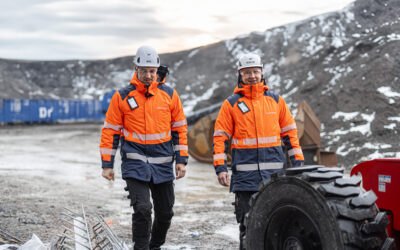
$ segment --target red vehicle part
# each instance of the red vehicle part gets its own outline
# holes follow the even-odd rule
[[[360,163],[351,169],[351,175],[362,173],[362,185],[364,189],[374,191],[378,198],[376,202],[380,210],[386,211],[390,222],[388,229],[389,236],[395,238],[397,247],[397,249],[400,249],[400,158],[396,159],[377,159]]]

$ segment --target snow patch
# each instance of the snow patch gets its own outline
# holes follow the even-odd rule
[[[180,60],[175,63],[174,64],[173,69],[176,70],[183,62],[183,60]]]
[[[290,91],[287,93],[282,95],[282,98],[286,100],[286,99],[298,91],[298,87],[293,88],[291,91]]]
[[[339,155],[344,156],[348,155],[351,151],[355,151],[356,149],[354,147],[350,147],[354,145],[350,145],[349,147],[348,143],[345,143],[341,144],[341,146],[337,148],[336,153]]]
[[[327,38],[323,37],[317,36],[319,37],[313,37],[309,40],[309,44],[307,45],[305,49],[308,54],[302,54],[305,56],[311,56],[315,54],[319,51],[323,49],[324,47],[324,46],[320,44],[323,43],[326,39]]]
[[[214,232],[217,234],[225,235],[226,236],[233,240],[238,241],[239,241],[239,228],[237,224],[230,224],[226,225],[220,229]]]
[[[263,67],[263,75],[269,75],[271,74],[273,69],[275,65],[275,63],[267,63],[269,64],[264,64]]]
[[[253,53],[257,54],[262,57],[264,55],[261,49],[257,48],[256,50],[248,50],[243,48],[243,45],[239,44],[237,40],[232,40],[226,40],[225,43],[226,48],[230,51],[232,56],[237,59],[242,55],[246,53]]]
[[[352,126],[350,129],[346,130],[343,128],[336,130],[330,133],[329,132],[329,136],[345,135],[352,132],[359,132],[365,136],[369,136],[372,134],[371,131],[371,124],[372,122],[375,118],[375,112],[371,114],[361,114],[362,118],[368,123],[362,125],[356,126],[352,125]],[[400,122],[400,117],[399,120]]]
[[[393,34],[395,33],[388,35],[387,38],[388,38],[387,42],[396,41],[400,40],[400,34]]]
[[[366,143],[362,146],[362,148],[373,149],[385,149],[392,148],[392,145],[388,144],[385,144],[373,143],[368,142]]]
[[[268,75],[267,84],[270,88],[279,87],[280,85],[281,79],[280,75],[276,74],[273,74],[269,76]]]
[[[290,89],[291,85],[292,87],[293,81],[292,79],[287,79],[289,80],[285,80],[284,82],[285,86],[285,89]]]
[[[307,75],[307,79],[305,80],[309,81],[313,79],[314,79],[314,77],[311,71],[309,71]]]
[[[353,12],[352,11],[353,7],[354,9],[354,2],[348,5],[344,8],[343,8],[342,12],[345,17],[346,24],[347,23],[353,23],[355,20],[355,16]]]
[[[373,153],[368,155],[369,156],[361,157],[359,161],[359,162],[364,161],[366,161],[381,158],[400,158],[400,153],[398,152],[379,152],[379,150],[377,150]]]
[[[333,47],[338,48],[342,47],[344,44],[341,38],[337,37],[333,37],[331,44]]]
[[[197,54],[199,50],[200,49],[196,49],[192,51],[191,51],[188,56],[188,58],[190,58]]]
[[[344,51],[339,54],[341,56],[340,61],[344,61],[350,56],[354,49],[354,47],[350,47],[349,49]]]
[[[382,94],[386,96],[387,97],[400,97],[400,93],[396,92],[391,89],[391,87],[384,86],[379,88],[378,87],[377,91]]]
[[[393,129],[397,126],[396,125],[395,123],[390,123],[392,124],[386,125],[385,124],[384,128],[392,130]]]
[[[338,119],[340,117],[344,117],[343,120],[344,122],[347,121],[354,119],[359,113],[360,112],[337,112],[331,117],[334,119]]]
[[[323,91],[322,93],[324,94],[331,90],[331,86],[332,86],[336,85],[337,81],[343,76],[347,76],[349,73],[353,71],[351,67],[347,66],[348,67],[339,66],[334,67],[336,68],[325,68],[324,71],[331,73],[333,76],[330,81],[329,84],[328,89]]]
[[[400,122],[400,117],[388,117],[388,120]]]
[[[305,33],[301,34],[299,38],[296,40],[300,43],[301,43],[306,40],[310,38],[312,36],[308,33]],[[314,23],[313,21],[312,23]]]

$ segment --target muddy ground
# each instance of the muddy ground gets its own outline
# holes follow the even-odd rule
[[[114,230],[122,240],[131,245],[131,216],[132,210],[126,197],[127,193],[123,189],[126,183],[121,179],[119,154],[115,163],[116,179],[113,183],[102,178],[98,145],[99,145],[101,124],[58,124],[54,125],[14,126],[0,127],[0,229],[26,242],[35,234],[47,245],[60,231],[59,214],[65,207],[78,212],[83,204],[86,212],[100,214],[109,220]],[[175,215],[163,249],[238,249],[238,229],[233,212],[233,196],[227,189],[219,185],[212,166],[190,159],[188,166],[188,172],[186,177],[175,182],[176,201],[175,206]]]

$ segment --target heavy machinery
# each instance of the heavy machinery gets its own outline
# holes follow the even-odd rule
[[[361,175],[363,182],[363,188],[367,190],[372,190],[378,197],[376,204],[380,210],[386,212],[389,222],[387,229],[389,236],[395,238],[397,249],[400,249],[400,193],[396,193],[400,191],[400,159],[376,159],[369,161],[363,162],[352,168],[351,175]]]
[[[327,166],[336,166],[338,162],[336,153],[322,150],[320,132],[321,134],[321,125],[320,121],[306,102],[302,102],[298,107],[295,119],[298,130],[298,135],[305,159],[305,164],[319,164]],[[198,111],[188,117],[188,123],[190,127],[188,134],[189,153],[192,157],[201,162],[209,163],[213,163],[213,136],[215,123],[221,103],[219,103]],[[230,154],[228,154],[228,163],[230,160]]]
[[[351,172],[351,177],[343,178],[343,168],[315,165],[296,168],[290,168],[263,181],[258,192],[250,200],[251,208],[245,219],[246,227],[246,249],[256,250],[262,249],[388,249],[399,249],[400,233],[400,197],[397,192],[400,187],[399,181],[400,175],[400,159],[380,159],[361,163],[354,167]]]

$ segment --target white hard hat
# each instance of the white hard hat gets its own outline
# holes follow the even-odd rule
[[[263,67],[263,65],[261,62],[261,58],[257,54],[249,53],[247,54],[245,54],[240,57],[238,63],[238,70],[240,70],[244,68],[257,67]]]
[[[136,66],[143,67],[159,67],[160,65],[160,59],[155,49],[149,46],[141,46],[137,51],[135,56],[134,59],[134,63]]]

